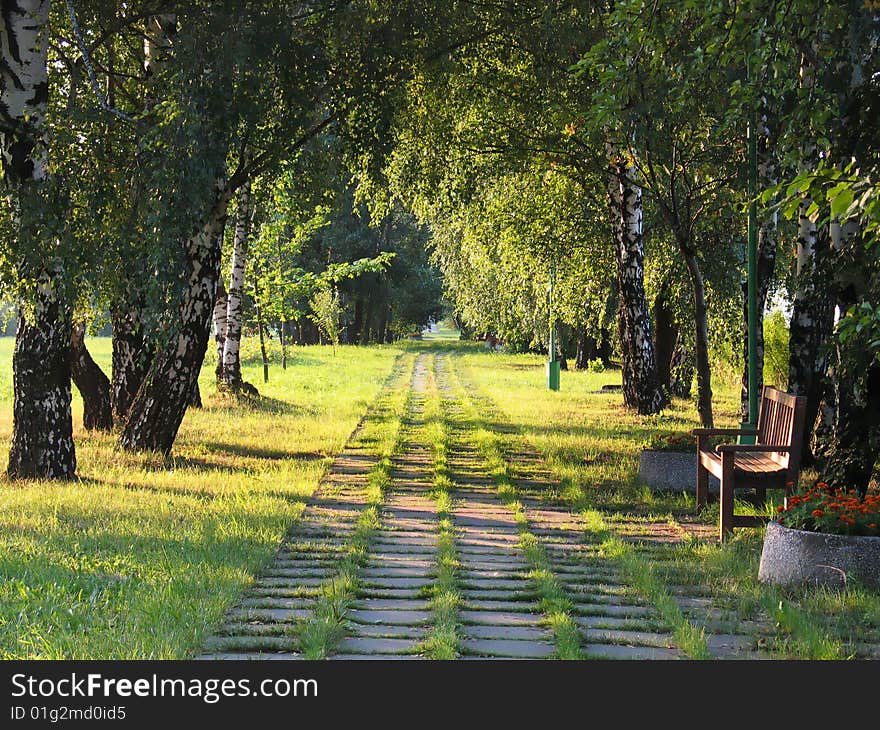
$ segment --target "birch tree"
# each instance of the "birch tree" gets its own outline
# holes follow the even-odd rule
[[[83,403],[83,427],[89,430],[110,431],[113,427],[113,420],[110,395],[111,389],[110,381],[94,360],[85,345],[86,323],[82,319],[73,325],[69,356],[71,376],[82,397]]]
[[[250,181],[246,181],[241,187],[238,194],[235,229],[233,239],[230,280],[226,298],[227,306],[225,322],[226,328],[223,346],[223,384],[234,392],[244,389],[257,390],[243,381],[241,373],[240,346],[243,324],[243,304],[245,273],[249,238],[253,213],[253,204]]]
[[[665,398],[658,382],[650,310],[644,288],[644,244],[643,239],[641,189],[637,183],[635,168],[622,155],[611,156],[609,164],[608,205],[617,270],[619,300],[618,321],[621,344],[622,384],[625,404],[645,415],[659,412],[665,404]]]
[[[48,169],[49,143],[46,126],[49,86],[47,61],[50,0],[16,0],[3,3],[0,30],[0,151],[5,191],[14,226],[17,276],[29,285],[30,296],[21,300],[13,361],[13,434],[7,473],[12,478],[44,478],[69,479],[75,476],[76,458],[72,432],[71,391],[68,355],[70,346],[72,310],[59,249],[62,244],[57,237],[58,226],[52,219],[52,195]]]
[[[223,357],[225,342],[227,331],[227,293],[221,276],[218,280],[213,313],[213,330],[214,338],[217,354],[217,362],[215,370],[215,379],[218,386],[224,382],[223,367]]]

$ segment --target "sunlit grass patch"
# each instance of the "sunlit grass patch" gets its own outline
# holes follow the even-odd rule
[[[210,352],[199,383],[205,408],[188,410],[170,459],[153,454],[133,454],[117,449],[114,436],[83,432],[79,397],[73,398],[79,481],[65,484],[30,481],[0,483],[0,657],[9,658],[93,659],[167,659],[191,657],[263,565],[271,559],[281,539],[300,514],[334,454],[338,452],[378,392],[400,350],[392,347],[340,348],[334,359],[329,348],[297,348],[286,371],[273,365],[269,384],[262,383],[262,367],[252,359],[244,363],[244,377],[258,386],[270,408],[235,403],[213,386],[214,362]],[[95,359],[109,374],[110,340],[98,338],[87,341]],[[0,401],[0,437],[8,444],[11,437],[11,401]],[[0,358],[9,364],[12,340],[0,339]],[[0,382],[0,394],[12,395],[9,389]],[[8,364],[0,373],[12,373]]]

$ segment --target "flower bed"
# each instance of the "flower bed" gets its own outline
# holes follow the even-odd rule
[[[808,584],[845,588],[853,579],[869,587],[880,588],[880,494],[870,492],[862,499],[853,491],[835,490],[820,482],[803,495],[791,496],[787,506],[778,508],[778,516],[769,523],[765,535],[758,577],[760,581],[788,586]]]
[[[777,521],[787,527],[808,531],[831,534],[850,535],[880,536],[880,493],[868,493],[862,500],[855,491],[832,490],[825,484],[820,482],[803,495],[792,496],[788,501],[788,507],[779,507]]]

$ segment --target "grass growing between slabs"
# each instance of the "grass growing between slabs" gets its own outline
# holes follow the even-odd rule
[[[462,601],[458,588],[457,574],[459,565],[455,543],[455,533],[452,517],[453,501],[450,492],[454,488],[447,462],[449,438],[449,428],[443,403],[437,387],[436,368],[436,358],[432,357],[427,382],[424,415],[425,420],[424,439],[432,451],[432,498],[436,501],[439,526],[437,548],[437,570],[430,604],[433,616],[433,622],[422,644],[422,649],[427,657],[439,660],[450,660],[458,657],[460,638],[458,633],[459,613]]]
[[[759,644],[782,658],[818,659],[847,658],[858,655],[859,645],[880,645],[880,593],[852,585],[845,591],[809,589],[783,590],[757,582],[757,573],[763,541],[763,528],[738,529],[726,544],[687,538],[680,544],[639,550],[616,536],[618,528],[640,520],[667,522],[671,525],[693,519],[714,527],[718,520],[717,501],[695,518],[692,493],[656,493],[638,480],[638,455],[653,433],[685,431],[700,425],[693,401],[676,399],[661,415],[641,418],[623,407],[620,391],[603,390],[601,386],[620,382],[620,371],[562,372],[560,392],[548,390],[543,357],[489,353],[477,348],[448,343],[464,378],[496,407],[501,420],[484,424],[493,431],[510,425],[543,455],[560,482],[559,494],[551,494],[588,518],[587,539],[597,543],[671,626],[683,651],[695,659],[706,655],[702,627],[690,623],[671,599],[674,586],[709,595],[722,612],[721,621],[732,629],[744,621],[761,621],[765,629]],[[715,383],[715,424],[720,427],[738,426],[738,391],[730,385]],[[771,489],[764,509],[737,502],[737,513],[762,514],[770,518],[782,496]],[[801,486],[807,486],[816,476],[806,469],[801,475]]]
[[[334,576],[324,585],[311,617],[302,623],[298,628],[299,646],[305,659],[323,659],[330,655],[344,635],[346,628],[346,612],[356,597],[359,584],[358,575],[367,558],[370,541],[380,524],[380,509],[391,480],[393,465],[392,459],[400,445],[403,418],[408,411],[412,392],[410,388],[414,357],[406,354],[395,369],[392,383],[365,421],[354,444],[372,444],[371,450],[378,459],[367,475],[367,505],[358,518],[354,532],[338,565]]]
[[[4,659],[171,659],[191,656],[258,570],[272,557],[285,531],[294,523],[327,467],[376,396],[401,350],[390,346],[365,348],[339,347],[334,357],[330,347],[290,348],[286,371],[274,361],[266,384],[253,342],[245,342],[244,377],[260,389],[261,398],[240,399],[217,392],[213,384],[214,359],[210,351],[199,381],[205,408],[188,410],[171,457],[125,453],[116,448],[114,436],[83,432],[79,397],[73,396],[79,481],[60,483],[0,480],[0,655]],[[0,438],[8,449],[12,430],[11,369],[12,337],[0,339]],[[110,367],[110,339],[94,338],[87,345],[106,373]]]
[[[580,635],[571,615],[573,606],[562,587],[552,572],[546,552],[539,539],[530,530],[527,516],[519,499],[516,487],[510,476],[510,466],[505,456],[501,436],[487,426],[486,414],[480,412],[472,397],[462,385],[454,368],[447,368],[447,376],[449,384],[459,396],[467,419],[473,424],[474,430],[472,437],[485,462],[487,475],[491,477],[495,483],[499,497],[506,507],[512,511],[519,533],[519,544],[530,567],[529,579],[547,623],[553,634],[557,658],[571,660],[581,659]]]

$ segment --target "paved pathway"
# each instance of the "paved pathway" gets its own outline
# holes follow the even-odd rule
[[[399,369],[389,383],[409,378],[411,390],[398,451],[382,505],[380,524],[374,532],[358,580],[358,594],[345,611],[345,633],[328,659],[420,659],[433,619],[431,600],[437,573],[439,517],[432,491],[433,453],[424,435],[426,399],[439,397],[448,430],[447,463],[453,486],[450,491],[459,602],[457,634],[460,658],[548,659],[556,657],[556,646],[530,574],[531,567],[521,547],[521,529],[537,537],[547,554],[550,571],[573,605],[571,616],[580,634],[582,656],[587,659],[687,659],[659,612],[624,577],[591,539],[583,518],[551,498],[558,484],[540,456],[513,432],[504,434],[504,443],[515,446],[505,452],[511,480],[527,521],[519,525],[490,475],[485,455],[474,445],[474,411],[496,424],[504,420],[455,370],[455,357],[428,352],[418,355],[411,373]],[[358,430],[336,460],[277,555],[206,643],[201,658],[291,659],[299,657],[298,626],[311,616],[318,596],[333,576],[366,503],[367,474],[379,459]],[[676,602],[691,622],[706,631],[708,649],[715,658],[759,658],[767,623],[760,620],[738,622],[694,587],[672,586]],[[624,518],[612,522],[617,534],[663,561],[663,547],[700,534],[702,528]],[[383,415],[381,399],[364,421]]]

